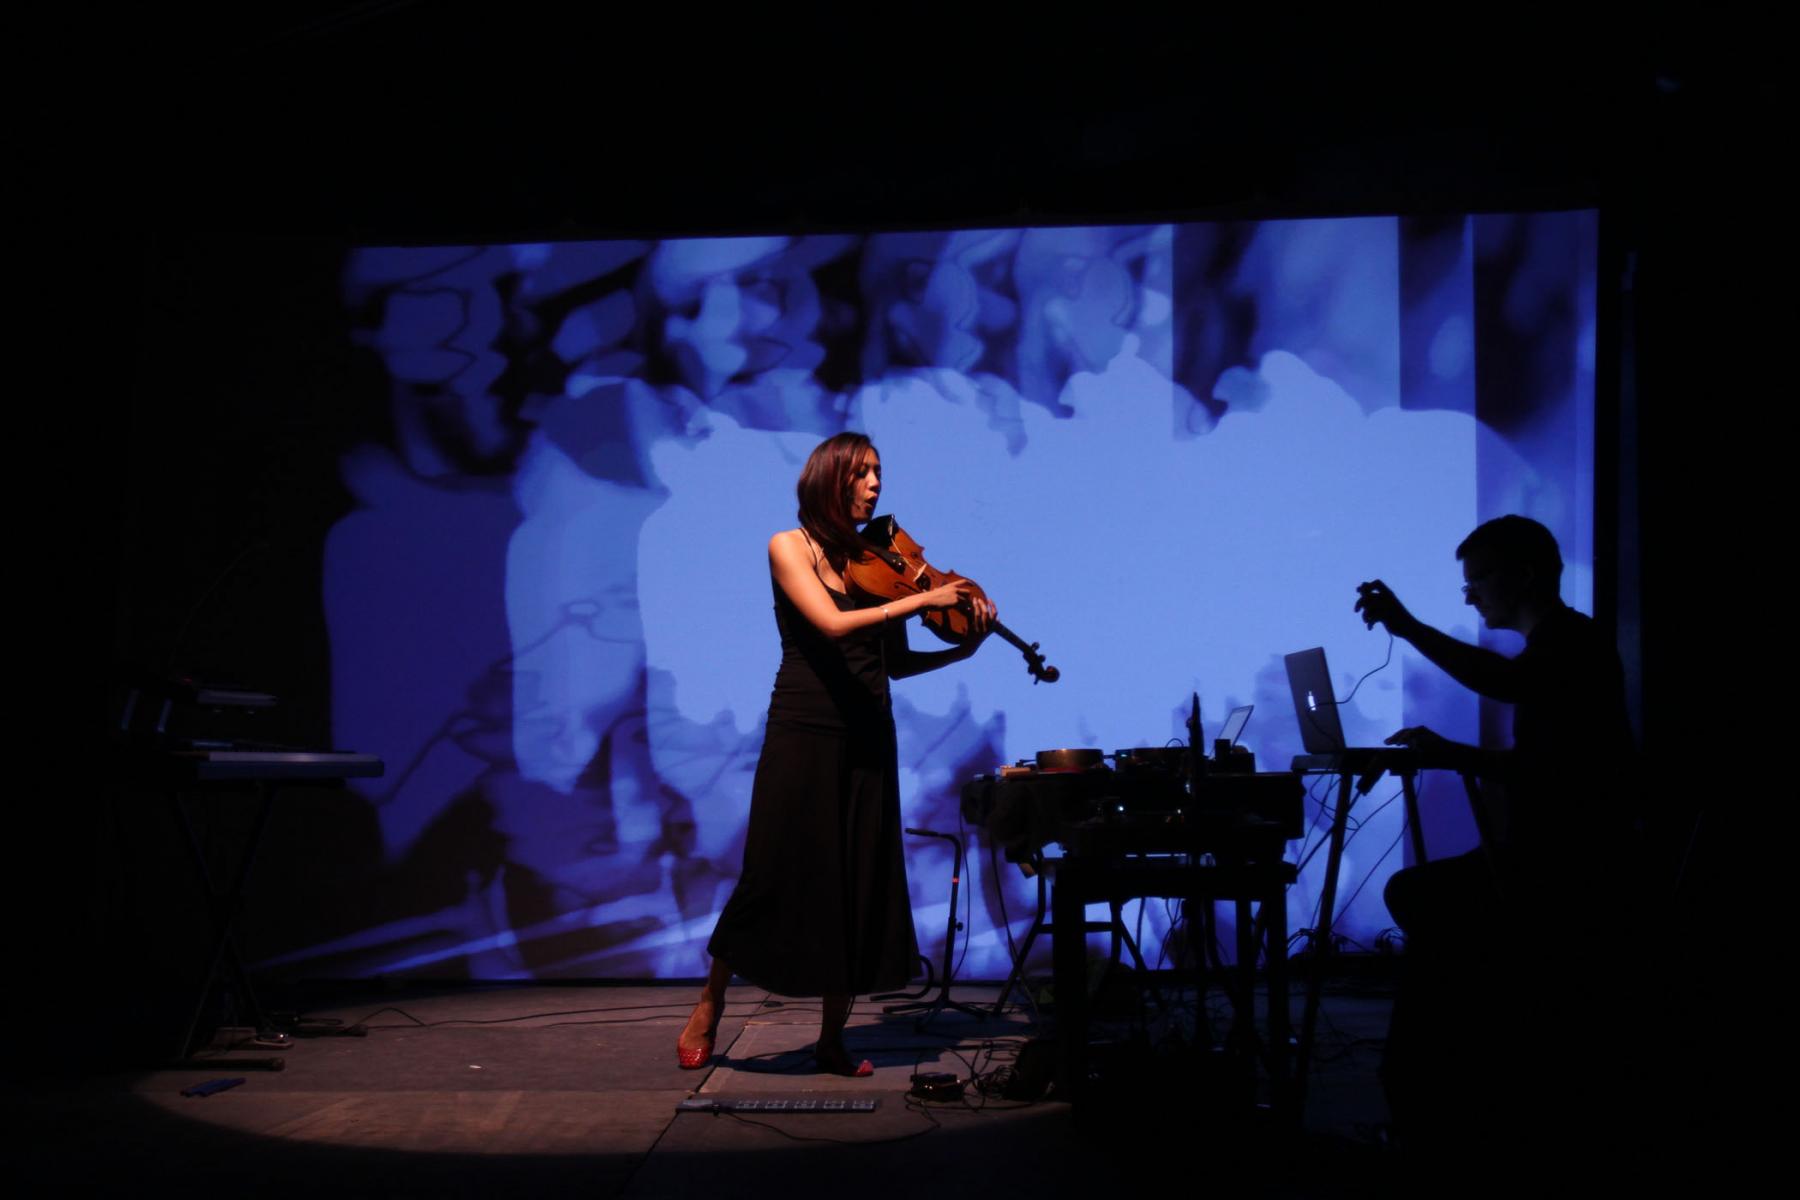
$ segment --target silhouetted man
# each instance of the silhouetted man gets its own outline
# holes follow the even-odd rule
[[[1359,584],[1356,607],[1371,628],[1379,622],[1463,685],[1513,706],[1513,747],[1492,751],[1449,741],[1422,725],[1399,730],[1387,741],[1419,750],[1431,762],[1481,776],[1484,794],[1502,791],[1507,801],[1504,829],[1494,842],[1468,854],[1409,867],[1392,876],[1384,896],[1395,921],[1407,935],[1408,973],[1396,1006],[1383,1073],[1396,1121],[1402,1128],[1461,1120],[1528,1119],[1538,1089],[1567,1088],[1568,1080],[1542,1074],[1552,1061],[1559,1076],[1587,1071],[1571,1038],[1609,972],[1606,953],[1632,860],[1633,747],[1624,700],[1623,673],[1614,644],[1591,619],[1561,602],[1562,559],[1554,536],[1537,521],[1511,514],[1482,524],[1458,546],[1465,599],[1492,629],[1513,629],[1526,637],[1525,649],[1513,658],[1456,639],[1416,619],[1380,580]],[[1549,966],[1537,980],[1523,979],[1525,969]]]

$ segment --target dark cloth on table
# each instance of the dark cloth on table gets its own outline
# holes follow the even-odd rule
[[[882,625],[834,640],[808,622],[777,585],[774,611],[783,649],[752,793],[743,871],[710,939],[709,952],[746,980],[786,996],[852,995],[902,986],[912,975],[918,954],[904,863],[895,734],[890,710]],[[853,598],[827,588],[841,612],[859,607]]]

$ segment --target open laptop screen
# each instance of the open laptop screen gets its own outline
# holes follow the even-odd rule
[[[1308,754],[1325,754],[1341,752],[1345,749],[1345,741],[1323,647],[1316,647],[1286,655],[1284,660],[1304,748]]]

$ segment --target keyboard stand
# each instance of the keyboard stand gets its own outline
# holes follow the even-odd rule
[[[288,1034],[274,1032],[257,999],[247,971],[236,949],[234,935],[243,908],[246,885],[272,814],[278,789],[285,783],[340,784],[348,778],[381,776],[382,761],[370,755],[322,752],[211,751],[139,754],[127,769],[161,784],[205,897],[212,937],[206,973],[176,1050],[174,1068],[216,1069],[223,1068],[282,1070],[284,1058],[196,1057],[196,1042],[208,1004],[217,989],[228,988],[237,996],[244,1014],[253,1025],[257,1047],[285,1051],[293,1041]],[[254,817],[235,867],[221,889],[209,869],[183,793],[198,789],[246,792],[254,798]]]

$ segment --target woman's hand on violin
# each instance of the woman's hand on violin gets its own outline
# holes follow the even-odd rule
[[[973,590],[965,580],[955,580],[939,587],[920,593],[923,610],[941,610],[961,607],[966,609]]]
[[[974,597],[969,608],[970,613],[971,643],[977,643],[989,634],[997,618],[997,608],[987,596]]]
[[[979,594],[967,580],[956,579],[939,587],[919,594],[923,608],[929,610],[960,609],[968,615],[972,645],[988,635],[997,616],[996,606],[984,594]]]

